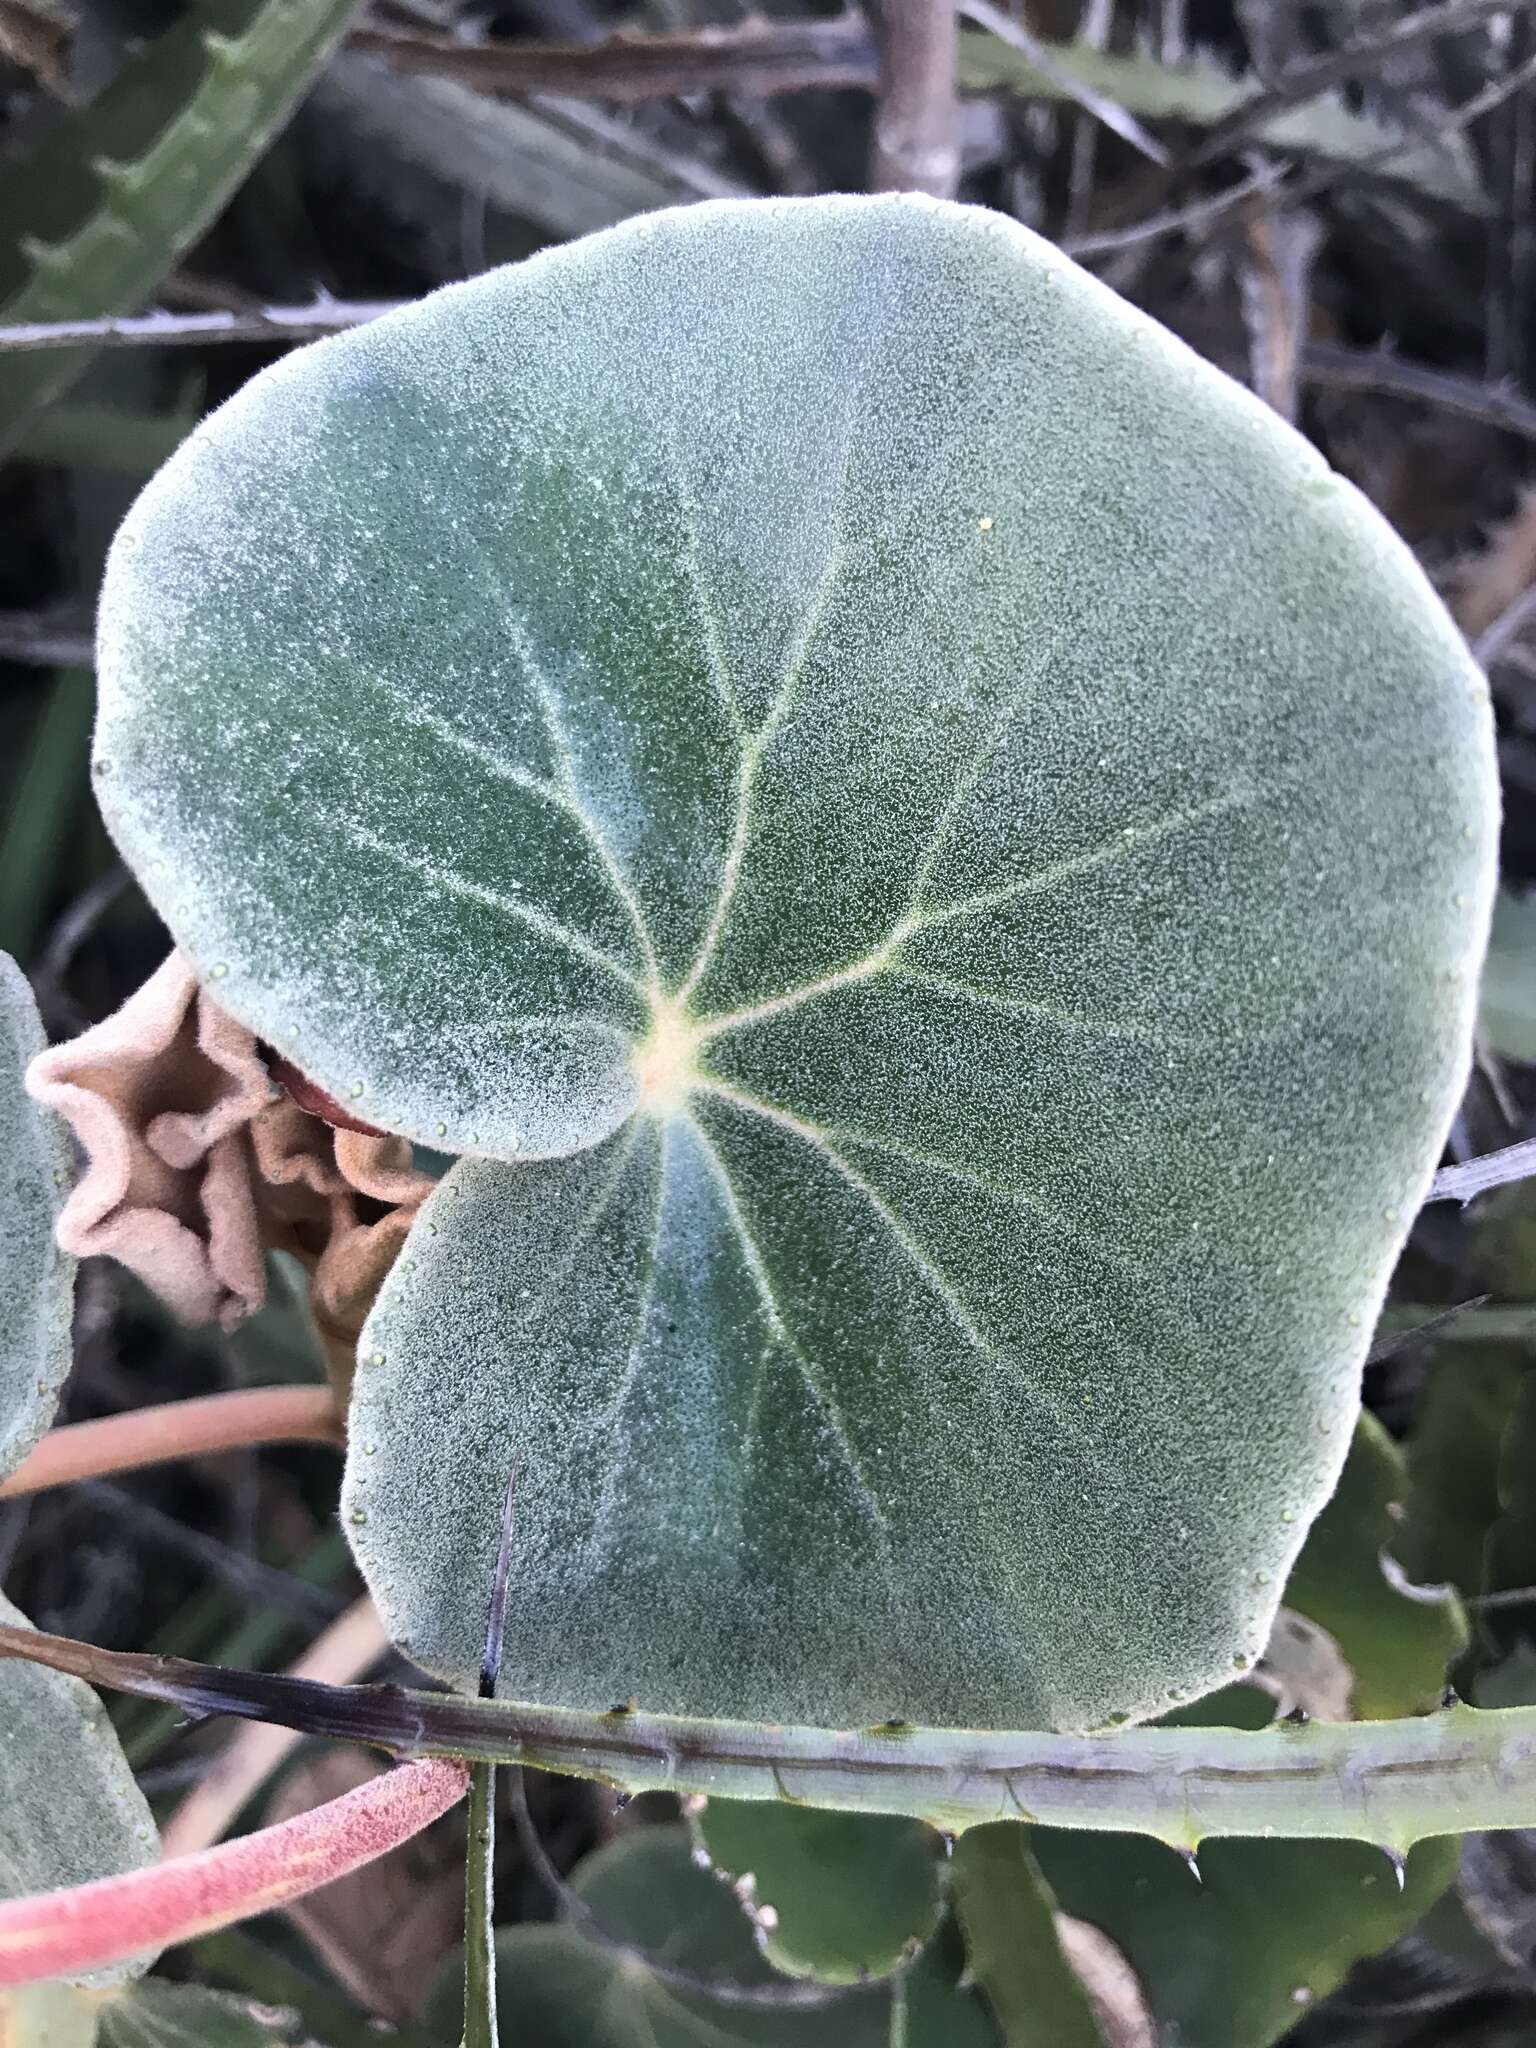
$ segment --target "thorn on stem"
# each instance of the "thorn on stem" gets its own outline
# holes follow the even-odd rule
[[[1197,1885],[1204,1886],[1195,1848],[1175,1844],[1171,1846],[1186,1866]]]
[[[1381,1844],[1381,1850],[1391,1866],[1400,1892],[1405,1891],[1406,1881],[1406,1859],[1403,1853],[1390,1845]]]

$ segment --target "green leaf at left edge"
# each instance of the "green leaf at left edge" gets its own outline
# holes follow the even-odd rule
[[[83,1682],[33,1665],[9,1660],[0,1667],[0,1897],[18,1897],[146,1865],[160,1854],[157,1830],[100,1701]],[[30,986],[12,960],[0,953],[0,1351],[0,1477],[16,1467],[48,1427],[69,1365],[74,1263],[55,1246],[54,1225],[70,1175],[67,1139],[60,1121],[30,1100],[23,1087],[24,1068],[45,1042]],[[96,1974],[91,1982],[112,1983],[145,1967],[143,1959]],[[25,1616],[0,1595],[0,1617],[9,1625],[28,1626]]]
[[[1199,1851],[1199,1880],[1169,1852],[1138,1837],[1031,1829],[1031,1844],[1063,1910],[1099,1927],[1117,1944],[1140,1978],[1155,2021],[1185,2048],[1262,2048],[1285,2032],[1308,2006],[1334,1989],[1357,1960],[1388,1945],[1420,1919],[1455,1875],[1458,1843],[1450,1839],[1424,1841],[1408,1856],[1402,1890],[1386,1854],[1362,1845],[1319,1841],[1209,1841]],[[1351,1711],[1360,1718],[1421,1713],[1438,1702],[1448,1667],[1466,1641],[1465,1614],[1453,1594],[1413,1588],[1383,1568],[1382,1551],[1395,1558],[1413,1543],[1413,1526],[1389,1510],[1409,1497],[1404,1455],[1372,1416],[1361,1416],[1337,1493],[1317,1521],[1286,1585],[1282,1607],[1327,1631],[1349,1677]],[[1233,1695],[1253,1697],[1246,1684],[1202,1702],[1188,1718],[1231,1720]]]
[[[943,1906],[942,1866],[938,1836],[923,1824],[889,1817],[837,1813],[800,1806],[710,1799],[691,1817],[693,1835],[720,1877],[735,1882],[757,1917],[764,1955],[782,1971],[837,1983],[887,1975],[933,1934]]]
[[[965,1960],[955,1929],[947,1922],[908,1970],[891,1983],[841,1993],[825,2005],[791,2009],[738,2006],[664,1982],[648,1969],[642,1954],[656,1955],[685,1970],[752,1986],[784,1985],[759,1954],[748,1918],[727,1886],[694,1863],[682,1829],[646,1827],[626,1834],[588,1857],[574,1875],[574,1888],[609,1937],[644,1953],[625,1956],[592,1941],[574,1925],[505,1929],[497,1935],[499,2025],[508,2048],[699,2048],[704,2040],[724,2048],[932,2048],[1002,2048],[978,1993],[959,1987]],[[457,1964],[446,1964],[427,2013],[446,2037],[456,2025],[463,1985]]]
[[[47,1043],[30,986],[14,960],[0,952],[0,1478],[12,1472],[48,1428],[70,1366],[74,1263],[56,1244],[53,1229],[72,1175],[68,1136],[62,1121],[33,1102],[24,1090],[25,1067]]]

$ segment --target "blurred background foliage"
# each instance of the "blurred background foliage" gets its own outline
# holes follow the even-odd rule
[[[1296,422],[1406,536],[1492,676],[1505,797],[1504,876],[1475,1071],[1451,1144],[1460,1159],[1536,1133],[1536,8],[1474,0],[967,0],[960,23],[939,0],[888,0],[883,13],[695,0],[0,0],[0,942],[27,965],[54,1037],[107,1015],[153,970],[168,942],[106,840],[87,790],[92,612],[106,544],[140,484],[202,416],[296,339],[641,211],[723,195],[926,186],[1000,209],[1041,230]],[[1009,2038],[1047,2043],[1512,2047],[1536,2039],[1536,1840],[1504,1834],[1418,1851],[1400,1897],[1385,1859],[1351,1845],[1213,1844],[1198,1879],[1156,1844],[1034,1832],[1026,1853],[976,1840],[984,1896],[1032,1901],[1001,1928],[1039,2002]],[[1370,1420],[1288,1594],[1286,1629],[1262,1671],[1184,1718],[1425,1711],[1448,1683],[1480,1705],[1536,1700],[1536,1183],[1420,1217],[1366,1372]],[[0,1504],[0,1562],[7,1590],[46,1630],[277,1669],[344,1627],[359,1588],[335,1520],[331,1451],[243,1452]],[[611,1945],[630,1939],[753,1982],[767,1970],[736,1901],[699,1868],[674,1808],[535,1779],[526,1820],[503,1829],[497,1881],[507,2039],[571,2044],[887,2039],[887,2005],[744,2013],[651,1981]],[[464,1823],[453,1817],[379,1867],[268,1920],[191,1945],[112,2023],[114,2040],[216,2039],[191,1986],[223,1985],[283,2011],[249,2038],[452,2040]],[[181,1328],[118,1267],[83,1270],[67,1418],[324,1372],[296,1274],[279,1268],[267,1308],[232,1334]],[[199,1795],[241,1827],[332,1795],[374,1766],[302,1744],[230,1787],[223,1733],[123,1700],[111,1711],[161,1818],[195,1828]],[[910,2025],[953,1978],[950,1928],[903,1995]],[[549,1876],[574,1872],[577,1897],[560,1926]],[[702,1839],[724,1861],[728,1813]],[[780,1944],[830,1938],[814,1919]]]

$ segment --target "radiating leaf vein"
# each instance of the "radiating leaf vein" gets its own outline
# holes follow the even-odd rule
[[[576,931],[528,905],[475,882],[397,846],[352,820],[340,819],[340,827],[357,845],[391,862],[429,884],[434,889],[475,903],[529,927],[620,982],[643,998],[647,990],[631,972]]]
[[[716,1145],[698,1122],[690,1117],[689,1124],[716,1177],[724,1206],[738,1239],[771,1331],[795,1364],[807,1390],[824,1416],[846,1465],[873,1520],[884,1537],[889,1535],[889,1521],[877,1494],[863,1470],[848,1433],[837,1402],[821,1380],[805,1350],[789,1329],[771,1281],[762,1252],[743,1214],[734,1184]],[[765,1368],[760,1367],[754,1394],[754,1411]]]

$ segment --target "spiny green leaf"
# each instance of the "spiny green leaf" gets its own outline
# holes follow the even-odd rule
[[[1396,1551],[1409,1577],[1421,1583],[1454,1585],[1464,1597],[1484,1591],[1486,1535],[1499,1513],[1498,1472],[1501,1449],[1527,1367],[1524,1348],[1514,1345],[1467,1345],[1450,1341],[1438,1345],[1430,1365],[1408,1449],[1411,1484],[1409,1520]]]
[[[1106,1865],[1103,1839],[1059,1830],[1031,1830],[1030,1842],[1062,1909],[1108,1932],[1136,1972],[1162,2035],[1186,2048],[1264,2048],[1293,2026],[1309,2005],[1336,1987],[1359,1957],[1381,1950],[1420,1917],[1455,1874],[1455,1840],[1424,1842],[1408,1856],[1404,1890],[1384,1854],[1356,1842],[1211,1842],[1199,1855],[1199,1880],[1166,1849],[1129,1836],[1115,1840],[1113,1866]]]
[[[342,34],[356,0],[200,0],[198,7],[132,57],[97,99],[65,117],[0,175],[0,217],[8,237],[0,249],[0,321],[8,325],[130,313],[150,294],[181,253],[213,220],[286,120],[317,68]],[[30,412],[66,387],[91,358],[80,349],[8,356],[0,367],[0,448],[9,444]]]
[[[760,1719],[1082,1727],[1210,1688],[1262,1647],[1285,1573],[1344,1460],[1368,1330],[1462,1086],[1490,890],[1495,802],[1486,686],[1409,556],[1366,504],[1263,406],[1001,216],[903,198],[705,205],[632,223],[287,359],[194,434],[125,523],[104,589],[99,786],[112,828],[174,931],[235,1013],[368,1119],[466,1153],[424,1210],[362,1342],[345,1501],[348,1530],[392,1628],[416,1658],[464,1682],[476,1673],[507,1469],[521,1461],[506,1693]]]
[[[304,2042],[306,2048],[320,2048],[292,2017],[260,2008],[239,1997],[197,1985],[162,1982],[150,1978],[130,1987],[101,2009],[95,2048],[193,2048],[282,2048],[282,2044]]]
[[[1453,1591],[1435,1586],[1410,1588],[1405,1575],[1392,1577],[1388,1561],[1398,1560],[1410,1483],[1404,1455],[1372,1415],[1361,1414],[1338,1488],[1314,1526],[1287,1583],[1284,1604],[1328,1632],[1349,1670],[1350,1717],[1367,1720],[1428,1711],[1440,1702],[1448,1670],[1467,1644],[1465,1615]]]
[[[147,1979],[123,1988],[104,2000],[100,1993],[62,1984],[43,1984],[0,1995],[0,2042],[7,2048],[195,2048],[285,2048],[302,2037],[291,2017],[254,2007],[249,2001],[200,1986]],[[306,2048],[320,2047],[305,2033]]]
[[[712,1799],[692,1818],[694,1837],[721,1877],[733,1882],[758,1918],[762,1951],[778,1969],[831,1982],[853,1982],[889,1974],[935,1931],[942,1906],[938,1836],[920,1823],[884,1817],[832,1813],[804,1807]]]
[[[772,1985],[776,1979],[756,1949],[750,1924],[729,1889],[692,1862],[683,1830],[642,1828],[588,1857],[575,1874],[574,1888],[609,1937],[632,1948],[628,1954],[601,1946],[571,1927],[504,1929],[497,1937],[500,2024],[508,2048],[537,2041],[539,2048],[697,2048],[702,2039],[729,2048],[854,2048],[998,2048],[994,2029],[976,1994],[956,1988],[964,1960],[951,1930],[945,1930],[895,1983],[847,1993],[824,2006],[786,2009],[731,2005],[657,1977],[642,1958],[649,1953],[683,1970],[750,1986]],[[446,2034],[454,2023],[461,1988],[455,1965],[448,1965],[429,2009]]]

